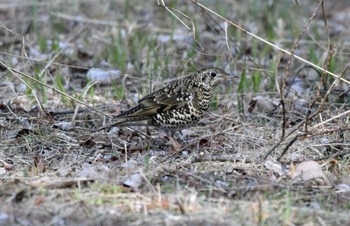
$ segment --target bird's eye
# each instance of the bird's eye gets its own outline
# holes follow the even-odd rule
[[[217,74],[213,71],[210,73],[211,77],[215,77],[216,75]]]

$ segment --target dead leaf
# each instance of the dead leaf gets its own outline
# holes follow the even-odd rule
[[[276,108],[276,104],[271,100],[266,97],[260,96],[256,96],[256,97],[252,99],[249,103],[249,105],[248,112],[251,113],[256,109],[256,110],[264,112],[271,112],[275,110]]]
[[[19,129],[10,132],[5,135],[6,138],[8,139],[12,139],[19,138],[26,135],[31,134],[34,132],[31,129],[23,128],[18,130]]]
[[[137,161],[131,159],[131,160],[128,161],[122,164],[122,167],[126,169],[134,169],[136,168],[138,164]]]
[[[96,142],[94,140],[90,139],[89,139],[87,140],[86,140],[80,143],[79,145],[86,148],[91,148],[95,146],[96,146]]]
[[[21,202],[24,198],[28,196],[28,190],[26,189],[22,189],[17,192],[16,193],[13,198],[12,201],[16,203],[17,203]]]
[[[1,167],[0,170],[0,175],[5,175],[7,173],[7,169],[6,171],[5,169]]]
[[[338,184],[335,188],[336,193],[346,193],[350,192],[350,186],[346,184]]]
[[[292,179],[292,183],[296,183],[302,181],[306,181],[314,179],[319,180],[320,178],[320,181],[319,181],[322,185],[331,186],[330,182],[324,173],[321,167],[318,162],[314,161],[305,161],[296,166],[296,168],[293,174],[291,175]]]
[[[0,160],[0,166],[4,168],[6,170],[12,170],[14,166],[14,164],[12,160],[9,159],[4,161],[2,160]],[[1,175],[1,171],[0,173]]]
[[[98,178],[100,177],[100,173],[98,172],[96,167],[93,165],[88,163],[84,163],[82,166],[82,168],[80,172],[78,173],[79,177],[84,178]]]
[[[59,122],[55,124],[54,123],[53,128],[57,128],[62,130],[64,131],[68,131],[72,129],[73,129],[74,126],[72,122]]]
[[[130,187],[136,189],[141,186],[142,182],[142,178],[140,174],[138,173],[136,173],[131,175],[123,182],[124,187],[125,186]]]
[[[26,95],[20,95],[18,96],[17,96],[13,103],[18,106],[19,109],[23,109],[25,112],[29,112],[31,110],[32,106],[33,100],[32,100]]]
[[[100,84],[107,85],[112,83],[112,81],[114,81],[120,78],[121,72],[118,70],[111,70],[107,71],[100,69],[96,68],[92,68],[87,72],[86,77],[87,79],[93,82],[97,82]]]
[[[282,164],[279,162],[271,160],[266,160],[264,164],[265,167],[270,170],[277,173],[281,176],[287,176],[287,175],[289,171],[289,167],[286,167],[288,166]]]
[[[12,219],[8,214],[4,212],[0,212],[0,224],[3,225],[10,225],[11,220],[12,222],[11,218]]]
[[[209,146],[209,142],[208,139],[204,138],[203,138],[201,139],[200,139],[199,143],[199,147],[204,147]]]
[[[74,187],[78,187],[79,185],[86,184],[89,182],[93,182],[94,181],[93,179],[83,178],[68,178],[66,179],[62,178],[55,180],[51,179],[53,178],[44,177],[37,180],[30,182],[29,186],[36,188],[56,189],[70,188]]]

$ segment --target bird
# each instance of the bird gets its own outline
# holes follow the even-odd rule
[[[208,109],[210,105],[215,89],[221,82],[230,77],[230,75],[220,68],[209,66],[210,67],[205,67],[194,73],[186,77],[173,81],[161,88],[150,93],[139,100],[137,105],[113,117],[112,123],[97,130],[98,131],[117,126],[126,126],[138,124],[141,122],[146,122],[145,125],[150,126],[159,127],[166,131],[167,136],[175,149],[179,149],[181,146],[173,137],[175,132],[190,126],[194,124],[200,120]]]

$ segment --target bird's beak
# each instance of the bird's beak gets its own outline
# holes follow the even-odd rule
[[[232,78],[233,77],[237,77],[238,75],[238,73],[236,72],[230,72],[229,74],[228,72],[228,77]]]
[[[234,78],[238,76],[238,73],[234,72],[230,72],[232,73],[226,73],[226,75],[224,77],[225,80],[228,79]]]

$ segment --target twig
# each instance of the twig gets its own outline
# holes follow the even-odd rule
[[[341,117],[345,115],[350,114],[350,110],[348,110],[335,116],[322,122],[317,124],[312,127],[313,129],[321,126],[329,122]]]
[[[301,122],[291,131],[286,135],[285,134],[285,139],[289,137],[291,135],[296,131],[299,130],[300,127],[307,123],[307,121],[308,121],[313,118],[319,114],[319,112],[318,111],[311,115],[312,116],[307,115],[302,122]],[[264,156],[263,159],[267,159],[268,156],[284,141],[282,140],[281,140],[273,146]],[[315,103],[314,101],[312,105],[311,103],[310,109]]]
[[[73,100],[85,106],[90,109],[103,115],[107,117],[112,118],[112,116],[110,116],[103,112],[90,106],[86,103],[63,92],[51,86],[47,85],[47,84],[32,77],[22,72],[18,71],[15,69],[11,68],[1,61],[0,60],[0,64],[4,66],[6,68],[13,74],[21,80],[21,81],[25,81],[19,78],[21,77],[19,76],[23,76],[44,86],[57,92],[64,96]]]
[[[157,0],[158,6],[165,9],[181,23],[187,28],[187,30],[191,31],[191,28],[183,21],[174,13],[172,11],[169,7],[168,8],[164,2],[164,0]],[[183,13],[180,14],[184,15]]]
[[[206,161],[213,162],[211,161],[226,162],[239,162],[250,163],[254,163],[258,162],[250,159],[245,159],[236,157],[228,156],[214,156],[202,157],[198,156],[200,157],[195,157],[192,161],[191,159],[191,163],[204,162],[208,162]]]
[[[320,161],[332,159],[336,157],[340,157],[346,155],[350,155],[350,151],[345,151],[343,152],[339,152],[329,156],[321,157],[314,160],[316,161]]]
[[[327,91],[327,92],[322,100],[320,105],[318,109],[318,110],[322,110],[324,104],[331,91],[333,90],[338,83],[339,81],[339,79],[335,80],[334,81],[330,87]],[[318,124],[314,126],[312,127],[315,128],[316,128],[320,126],[337,118],[342,117],[342,116],[350,113],[350,110],[344,112],[333,117]],[[349,66],[346,67],[346,68],[341,75],[342,76],[346,74],[344,73],[348,70]]]
[[[306,134],[299,134],[295,136],[286,146],[283,150],[279,157],[278,156],[277,161],[281,161],[280,160],[288,150],[290,146],[292,146],[295,141],[301,136],[303,136]]]
[[[200,3],[196,0],[191,0],[193,3],[213,14],[233,26],[245,33],[262,42],[284,53],[294,57],[299,60],[320,70],[323,72],[328,74],[334,77],[334,78],[338,78],[342,81],[350,85],[350,81],[345,79],[340,76],[333,73],[309,61],[305,60],[305,59],[294,54],[260,37],[248,31],[241,26],[238,25],[229,20],[217,13]]]

